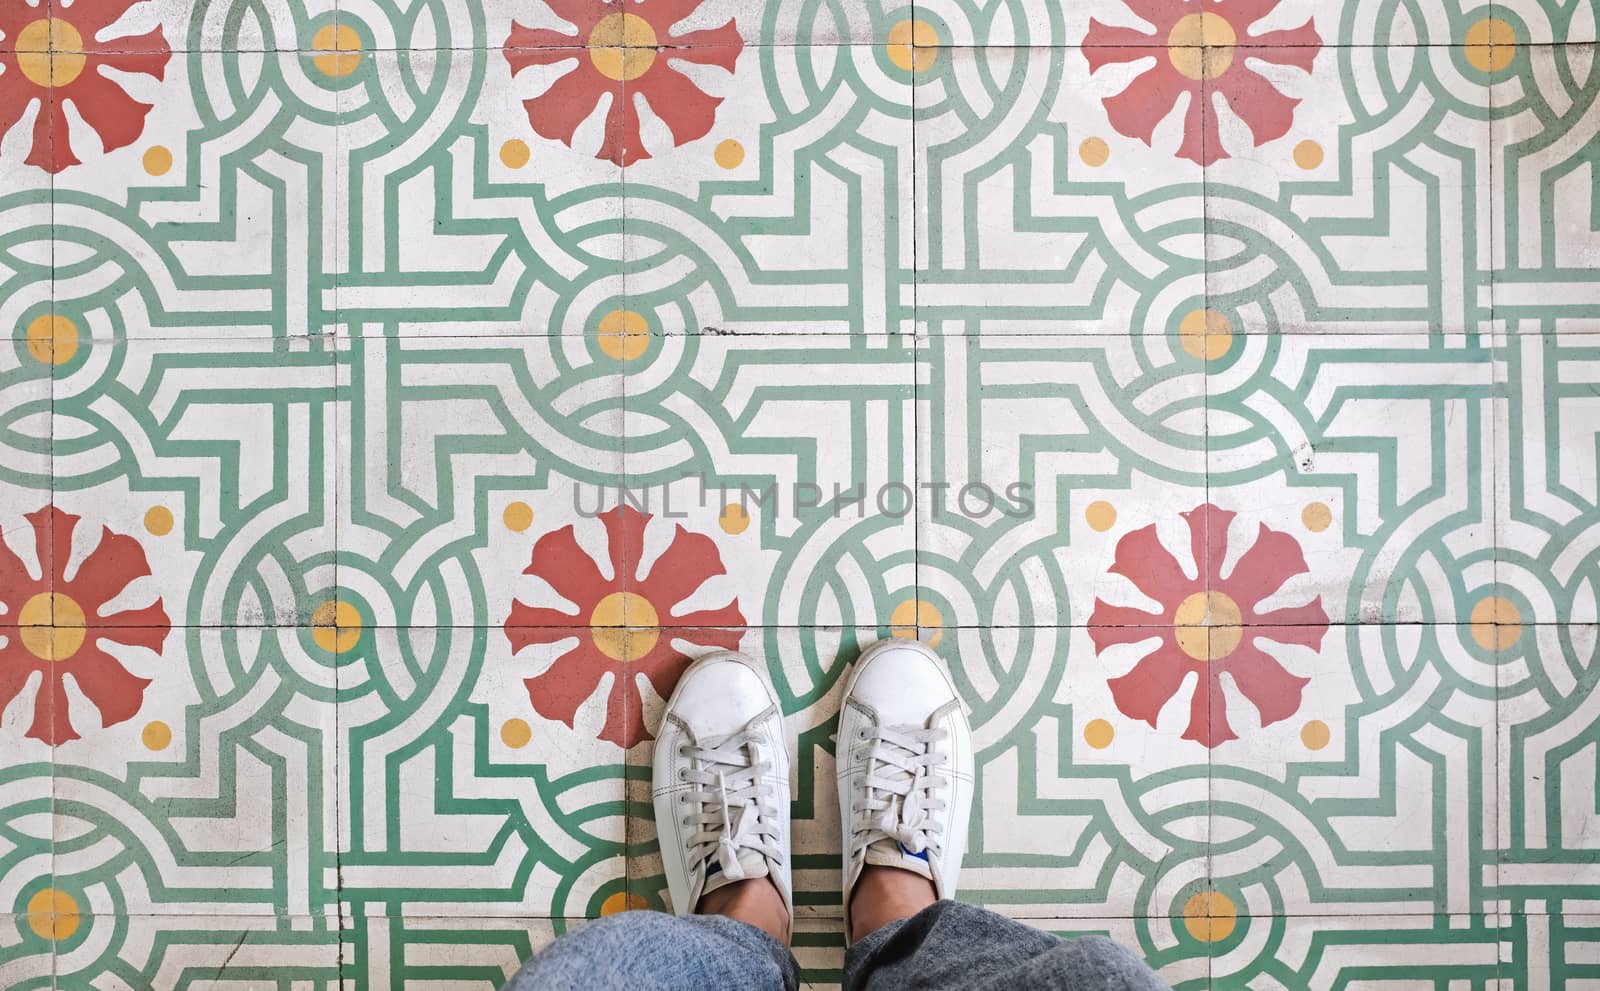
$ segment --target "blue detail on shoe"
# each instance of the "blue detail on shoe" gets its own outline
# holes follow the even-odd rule
[[[926,849],[920,852],[914,853],[902,843],[898,843],[899,848],[903,855],[914,857],[928,863],[928,853]]]
[[[717,861],[710,861],[707,868],[706,875],[708,878],[713,875],[721,873],[720,863]]]

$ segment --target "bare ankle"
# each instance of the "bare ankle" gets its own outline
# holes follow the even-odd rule
[[[779,891],[770,878],[757,877],[727,885],[701,897],[695,909],[696,914],[725,916],[761,929],[787,945],[789,938],[789,915]]]
[[[911,917],[938,900],[937,891],[932,881],[913,872],[894,867],[869,865],[864,867],[851,895],[851,938],[853,942],[892,922]]]

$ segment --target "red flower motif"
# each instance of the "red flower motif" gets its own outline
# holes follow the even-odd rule
[[[678,60],[715,65],[732,73],[743,43],[732,20],[715,29],[676,34],[669,29],[693,13],[703,0],[544,0],[550,10],[577,27],[578,34],[530,29],[514,22],[503,49],[513,75],[530,65],[546,65],[578,58],[576,66],[556,80],[543,94],[523,102],[532,128],[543,137],[571,145],[577,127],[590,116],[605,94],[613,97],[606,118],[603,143],[597,156],[623,166],[651,157],[642,146],[635,97],[640,94],[671,131],[676,147],[709,133],[722,98],[707,94],[669,62]]]
[[[5,608],[5,643],[0,648],[0,710],[14,699],[34,672],[42,672],[43,682],[35,700],[33,724],[26,735],[53,745],[79,738],[69,719],[63,680],[70,674],[83,694],[99,709],[103,728],[122,722],[137,714],[150,680],[133,675],[97,644],[102,639],[159,652],[171,628],[160,598],[146,608],[118,611],[106,622],[101,610],[134,580],[151,574],[145,553],[136,539],[104,528],[99,543],[78,568],[71,582],[64,577],[77,517],[49,505],[25,517],[33,526],[42,579],[32,580],[21,560],[0,542],[0,602]]]
[[[636,577],[644,528],[650,518],[625,505],[600,515],[608,536],[611,579],[604,578],[594,560],[579,547],[572,524],[543,536],[535,543],[526,573],[540,577],[579,608],[576,614],[514,602],[504,628],[515,654],[530,644],[548,644],[572,637],[573,627],[590,627],[577,646],[560,656],[546,672],[525,681],[533,707],[542,716],[573,726],[577,709],[593,695],[605,673],[614,675],[614,691],[600,737],[628,749],[649,735],[643,721],[641,694],[635,679],[642,672],[662,698],[669,696],[689,659],[671,647],[672,631],[660,629],[661,619],[671,615],[675,625],[698,629],[676,631],[700,644],[734,650],[741,638],[740,630],[713,627],[738,627],[746,623],[736,600],[719,609],[698,611],[681,617],[670,611],[711,578],[726,573],[713,539],[678,526],[674,537],[643,579]]]
[[[1109,63],[1128,63],[1155,55],[1155,65],[1137,76],[1119,93],[1103,100],[1111,125],[1121,134],[1151,143],[1155,127],[1169,114],[1183,93],[1190,94],[1179,155],[1205,166],[1225,156],[1214,112],[1208,112],[1211,92],[1219,92],[1251,131],[1256,147],[1285,135],[1291,126],[1298,100],[1283,95],[1270,80],[1245,64],[1246,57],[1310,72],[1322,43],[1310,20],[1297,29],[1253,34],[1243,32],[1275,9],[1282,0],[1123,0],[1130,10],[1156,27],[1155,35],[1132,28],[1110,27],[1092,19],[1082,47],[1092,73]]]
[[[103,67],[162,78],[171,53],[159,26],[143,36],[120,37],[104,44],[108,51],[85,51],[101,30],[118,20],[137,0],[78,0],[70,6],[31,7],[19,0],[8,0],[0,6],[0,32],[8,42],[0,50],[0,137],[11,129],[36,97],[43,102],[35,121],[32,148],[25,162],[55,174],[79,162],[71,147],[64,104],[70,99],[85,122],[98,133],[107,152],[132,144],[143,131],[145,118],[152,107],[132,99],[120,85],[101,71]]]
[[[1318,596],[1305,605],[1258,613],[1255,606],[1278,590],[1290,577],[1309,571],[1298,543],[1289,534],[1261,525],[1256,541],[1241,557],[1225,580],[1219,572],[1227,551],[1227,527],[1236,514],[1206,503],[1183,515],[1189,527],[1198,575],[1187,579],[1177,560],[1159,541],[1153,524],[1127,534],[1119,540],[1111,573],[1122,575],[1164,608],[1159,614],[1097,600],[1087,628],[1098,652],[1113,645],[1146,640],[1159,630],[1163,642],[1123,676],[1108,681],[1116,707],[1125,715],[1155,726],[1158,714],[1191,671],[1199,676],[1184,737],[1211,748],[1237,737],[1228,722],[1219,678],[1230,673],[1237,688],[1259,710],[1263,726],[1286,718],[1298,710],[1307,678],[1296,677],[1253,644],[1257,637],[1319,649],[1329,623]]]

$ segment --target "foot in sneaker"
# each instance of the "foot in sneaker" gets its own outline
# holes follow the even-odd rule
[[[719,652],[698,659],[686,669],[668,703],[655,748],[652,791],[659,843],[673,909],[679,916],[712,909],[758,926],[786,941],[792,929],[789,766],[779,705],[764,673],[752,659],[734,652]],[[726,890],[744,880],[756,883]]]
[[[871,891],[906,890],[905,879],[882,874],[881,868],[892,868],[920,876],[932,885],[921,901],[954,897],[963,854],[972,796],[973,764],[971,731],[955,687],[938,656],[920,642],[891,639],[869,647],[857,661],[845,689],[836,741],[837,781],[843,831],[843,892],[847,939],[853,939],[852,898],[865,872],[872,878]],[[905,916],[872,911],[884,921]],[[853,907],[867,922],[866,904]]]

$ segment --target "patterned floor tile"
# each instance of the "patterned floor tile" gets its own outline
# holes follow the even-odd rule
[[[650,106],[650,116],[626,124],[644,147],[628,168],[626,275],[630,327],[655,334],[898,333],[911,330],[913,296],[899,273],[909,266],[913,251],[911,82],[920,65],[898,47],[843,45],[738,47],[731,45],[686,49],[689,54],[667,64],[684,68],[672,81],[634,90],[624,82],[627,98]],[[680,93],[677,102],[664,103],[667,93]]]
[[[1159,592],[1133,565],[1168,546],[1178,549],[1184,563],[1170,563],[1204,584],[1205,561],[1191,558],[1191,543],[1204,557],[1204,542],[1193,543],[1181,513],[1205,503],[1205,366],[1164,337],[933,337],[918,349],[919,441],[918,623],[933,626],[1044,626],[1093,624],[1102,592],[1118,607]],[[1112,620],[1112,626],[1160,622],[1155,615]]]
[[[1228,330],[1246,333],[1480,333],[1490,315],[1490,289],[1485,273],[1490,255],[1490,69],[1471,47],[1333,48],[1315,41],[1290,47],[1240,48],[1221,64],[1205,64],[1201,86],[1218,113],[1201,143],[1206,161],[1207,292],[1215,323]],[[1461,235],[1429,243],[1423,233],[1441,227]]]
[[[906,338],[776,335],[751,337],[691,335],[650,339],[626,367],[626,478],[631,504],[651,516],[636,563],[639,594],[653,585],[667,598],[640,603],[647,626],[782,626],[837,625],[886,616],[915,596],[914,355]]]
[[[619,676],[599,695],[582,670],[590,647],[568,648],[575,641],[610,642],[609,630],[461,629],[365,630],[341,652],[339,669],[340,811],[339,895],[349,916],[431,916],[452,913],[469,903],[475,916],[592,916],[625,886],[622,753],[610,740],[628,733],[633,710]],[[577,745],[573,732],[599,735]],[[479,702],[465,697],[477,682]]]
[[[1600,631],[1593,625],[1553,626],[1499,626],[1499,716],[1498,753],[1500,895],[1515,913],[1562,913],[1562,899],[1589,899],[1587,906],[1575,905],[1571,910],[1581,915],[1600,912],[1592,897],[1600,880],[1600,810],[1594,802],[1597,759],[1595,728],[1600,721],[1600,693],[1595,690],[1600,673]]]
[[[1593,913],[1600,905],[1592,901],[1568,902],[1564,912],[1555,904],[1549,914],[1530,914],[1509,919],[1501,946],[1501,973],[1506,980],[1530,987],[1581,988],[1594,985],[1600,978],[1600,914]]]
[[[1284,989],[1296,991],[1354,985],[1382,988],[1497,986],[1501,971],[1499,956],[1504,932],[1493,915],[1384,915],[1380,913],[1334,916],[1247,915],[1242,912],[1235,917],[1212,918],[1200,930],[1216,944],[1211,961],[1211,986]]]
[[[1365,626],[1246,628],[1243,643],[1230,656],[1211,727],[1212,895],[1251,913],[1407,914],[1482,913],[1495,910],[1497,863],[1483,852],[1496,832],[1499,796],[1493,773],[1496,743],[1496,660],[1490,631],[1469,625]],[[1218,711],[1239,740],[1229,746],[1218,732]]]
[[[1205,302],[1202,178],[1200,161],[1174,155],[1194,117],[1150,113],[1140,87],[1129,83],[1148,56],[1139,49],[991,48],[931,48],[914,81],[917,170],[917,319],[930,336],[969,333],[1171,333]]]
[[[1495,167],[1505,181],[1496,187],[1494,228],[1506,232],[1495,244],[1493,279],[1495,315],[1511,333],[1596,332],[1591,274],[1600,262],[1600,236],[1590,220],[1595,198],[1592,176],[1600,161],[1594,134],[1600,129],[1600,76],[1596,75],[1596,47],[1593,43],[1518,48],[1502,70],[1493,95],[1494,116],[1492,134]]]
[[[53,366],[53,475],[56,497],[51,532],[74,554],[55,563],[58,576],[83,585],[82,615],[109,625],[243,626],[312,624],[334,597],[334,458],[337,450],[335,363],[324,338],[272,340],[79,340],[70,358]],[[86,321],[108,318],[115,309],[87,310]]]
[[[325,921],[305,918],[275,919],[222,916],[190,918],[138,915],[82,914],[67,924],[57,920],[57,984],[100,982],[112,977],[128,986],[174,988],[227,986],[331,988],[337,986],[340,973],[339,931]]]
[[[54,962],[55,916],[50,912],[28,913],[8,913],[0,914],[0,978],[11,988],[48,988],[52,986]]]
[[[377,988],[444,988],[495,991],[516,972],[521,962],[582,920],[480,919],[453,914],[447,917],[394,919],[385,917],[358,917],[345,929],[342,974],[347,986]]]
[[[1506,27],[1498,28],[1499,38],[1491,37],[1492,44],[1509,44],[1508,39],[1526,40],[1538,44],[1550,43],[1561,44],[1591,43],[1597,40],[1597,25],[1600,21],[1600,7],[1592,0],[1493,0],[1494,14]]]
[[[1494,462],[1493,353],[1486,340],[1445,341],[1431,335],[1235,336],[1224,331],[1203,337],[1209,372],[1207,390],[1208,491],[1214,503],[1240,512],[1230,528],[1223,570],[1248,575],[1244,554],[1278,558],[1279,566],[1253,594],[1276,594],[1256,613],[1262,622],[1300,622],[1304,619],[1272,619],[1269,608],[1302,604],[1316,592],[1308,617],[1343,622],[1456,622],[1481,619],[1484,603],[1496,597],[1492,476],[1483,467]],[[1301,560],[1277,556],[1298,551]]]
[[[1600,337],[1560,333],[1504,335],[1497,346],[1497,377],[1502,398],[1496,407],[1495,494],[1495,596],[1475,606],[1511,623],[1592,623],[1600,618],[1600,579],[1596,578],[1595,557],[1600,544],[1600,482],[1594,443],[1600,432],[1600,406],[1595,399],[1600,382]]]

